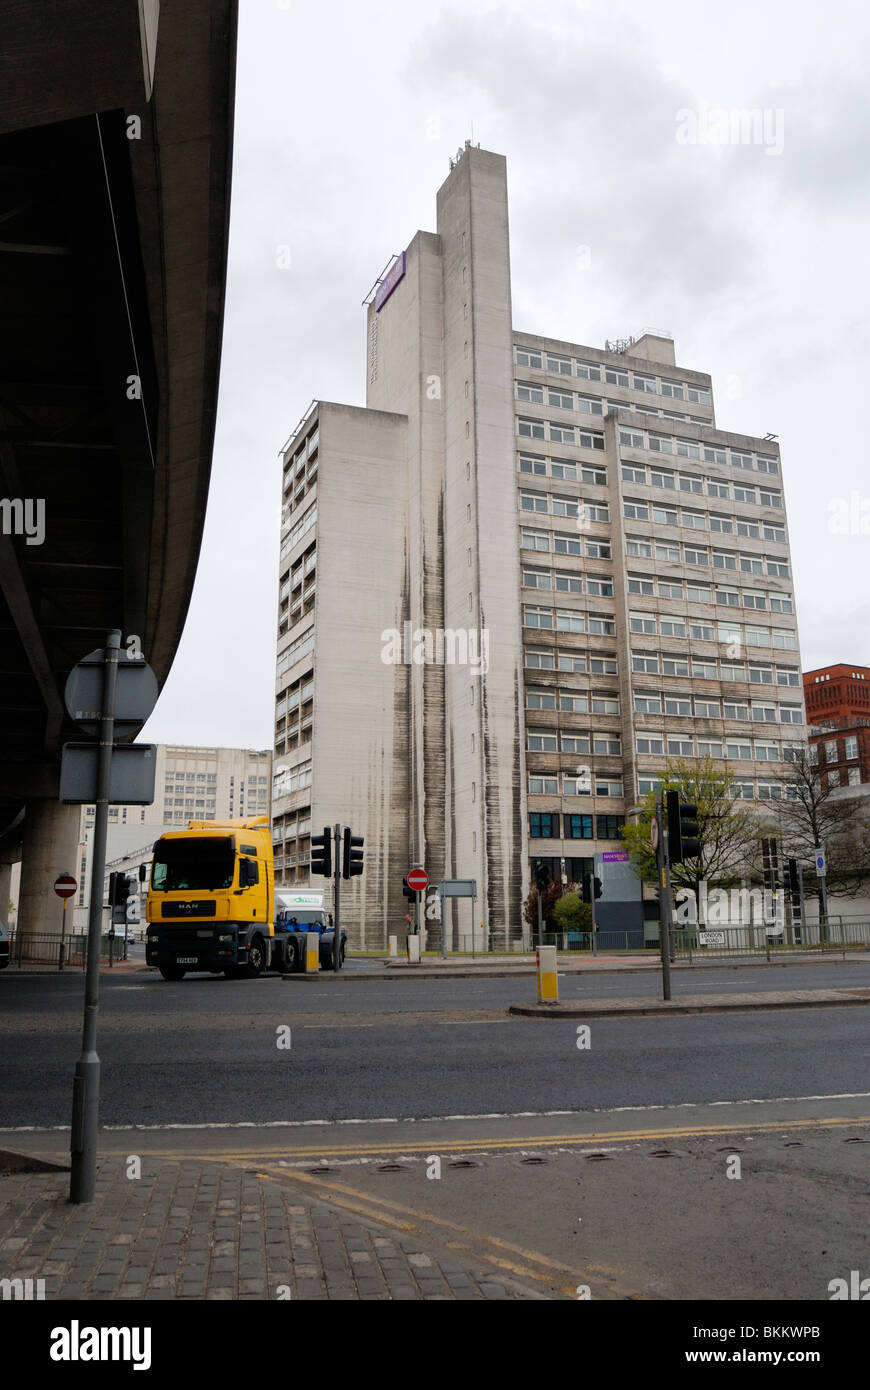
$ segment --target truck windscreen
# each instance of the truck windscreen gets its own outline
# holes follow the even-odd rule
[[[212,890],[232,887],[235,861],[233,838],[208,837],[200,839],[159,840],[155,851],[152,874],[152,888],[156,891]]]

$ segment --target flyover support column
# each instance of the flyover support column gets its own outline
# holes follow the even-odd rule
[[[81,807],[43,799],[33,799],[27,803],[24,827],[24,838],[17,923],[21,941],[25,946],[33,937],[49,935],[59,937],[61,933],[60,901],[53,891],[54,882],[60,873],[70,873],[80,878],[80,839]]]
[[[9,927],[9,906],[11,895],[12,863],[0,860],[0,922]]]

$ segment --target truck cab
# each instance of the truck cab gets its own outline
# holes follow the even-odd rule
[[[322,893],[300,893],[278,892],[276,896],[275,919],[276,937],[282,934],[303,937],[307,934],[316,933],[320,938],[319,956],[321,968],[331,968],[334,937],[333,914],[326,909]],[[344,961],[346,951],[347,933],[342,928],[340,963]],[[297,955],[300,965],[292,968],[301,968],[301,954]]]

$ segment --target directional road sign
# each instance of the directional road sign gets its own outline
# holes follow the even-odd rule
[[[824,850],[818,849],[815,853],[815,866],[818,877],[822,877],[826,875],[826,858]]]

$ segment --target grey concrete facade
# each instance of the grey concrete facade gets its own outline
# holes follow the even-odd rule
[[[503,157],[466,145],[437,196],[437,234],[418,232],[368,305],[366,410],[314,405],[285,447],[273,815],[279,882],[306,884],[310,829],[339,819],[366,836],[366,875],[348,885],[347,910],[352,943],[380,946],[405,924],[401,877],[413,863],[425,864],[433,886],[443,878],[474,878],[482,945],[518,942],[532,861],[540,856],[569,881],[592,869],[594,856],[617,848],[626,810],[654,786],[669,758],[711,756],[736,772],[747,800],[782,797],[789,750],[806,738],[778,445],[716,429],[710,376],[678,365],[673,340],[652,332],[599,349],[516,332],[512,325],[506,165]],[[468,926],[468,904],[451,903],[445,926],[449,941]],[[378,643],[390,628],[403,635],[395,665],[378,658]]]

